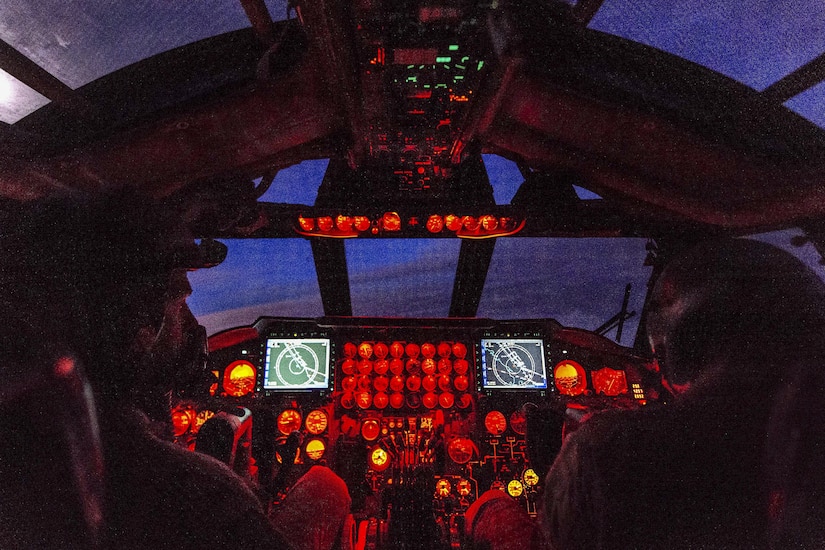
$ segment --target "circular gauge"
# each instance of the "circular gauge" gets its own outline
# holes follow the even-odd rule
[[[448,454],[453,461],[458,464],[465,464],[470,461],[474,453],[474,444],[470,439],[464,438],[455,438],[448,445]]]
[[[317,461],[321,459],[324,454],[326,449],[326,445],[323,440],[315,438],[317,439],[310,439],[306,444],[305,449],[305,453],[308,458],[313,461]]]
[[[288,435],[295,431],[300,430],[302,423],[301,413],[294,409],[287,409],[280,413],[277,419],[277,424],[279,432],[284,435]]]
[[[492,435],[500,435],[506,430],[507,422],[504,414],[499,411],[494,410],[487,414],[484,421],[486,430]]]
[[[456,486],[457,491],[460,496],[465,497],[469,495],[472,491],[472,485],[468,480],[464,479],[460,479]]]
[[[443,358],[449,357],[451,355],[452,349],[450,344],[446,342],[442,342],[438,344],[437,351],[438,355]]]
[[[389,398],[386,393],[382,392],[377,392],[373,399],[373,404],[376,408],[380,409],[384,409],[389,403]]]
[[[462,343],[458,342],[453,344],[452,348],[452,352],[457,358],[462,359],[466,358],[467,351],[467,347]]]
[[[422,398],[422,402],[426,408],[433,409],[438,403],[438,398],[435,393],[431,392],[426,392]]]
[[[625,371],[621,370],[617,370],[607,367],[605,367],[599,370],[591,372],[593,388],[597,394],[602,394],[613,397],[623,394],[628,393],[628,386]]]
[[[395,392],[390,395],[389,401],[391,406],[395,409],[399,409],[403,406],[404,402],[404,397],[402,393]]]
[[[442,408],[447,409],[451,408],[454,404],[454,395],[449,392],[444,392],[439,395],[439,403]]]
[[[198,433],[199,429],[204,423],[215,415],[214,411],[208,410],[203,410],[198,412],[196,416],[194,425],[191,427],[192,433]]]
[[[570,396],[576,396],[582,394],[586,389],[587,385],[585,372],[582,366],[577,362],[570,360],[566,360],[557,364],[554,369],[554,378],[555,384],[560,394]]]
[[[225,370],[223,385],[226,394],[233,397],[241,397],[246,395],[253,391],[255,385],[256,369],[252,364],[244,360],[240,360],[231,363]]]
[[[451,388],[451,379],[449,375],[442,375],[438,377],[438,387],[443,391],[449,391]]]
[[[355,401],[359,408],[364,409],[369,408],[372,404],[372,394],[368,391],[360,391],[355,394]]]
[[[366,375],[371,373],[373,369],[373,364],[371,361],[364,359],[366,360],[359,361],[357,365],[358,372],[363,375]]]
[[[357,350],[356,346],[352,342],[348,342],[344,344],[343,351],[343,355],[348,358],[352,358],[356,356]]]
[[[347,359],[342,362],[341,367],[342,371],[347,375],[351,375],[355,373],[356,366],[356,362],[352,359]]]
[[[366,342],[362,342],[358,347],[358,355],[364,359],[368,359],[372,356],[373,352],[373,347],[370,343]]]
[[[356,380],[354,376],[347,376],[342,379],[341,384],[342,390],[347,391],[353,391],[356,386]]]
[[[487,367],[495,379],[497,385],[505,387],[544,387],[545,383],[544,369],[540,351],[535,344],[524,342],[501,340],[487,341],[485,345],[486,351],[491,358]]]
[[[305,420],[305,425],[308,432],[313,435],[317,435],[323,433],[326,429],[328,425],[328,416],[323,410],[317,409],[308,413]]]
[[[355,405],[355,399],[353,394],[350,390],[342,394],[341,399],[341,406],[346,409],[352,409]]]
[[[411,359],[406,362],[406,369],[408,373],[413,374],[419,374],[421,371],[421,362],[415,359]]]
[[[379,375],[386,374],[389,369],[389,362],[385,359],[380,359],[374,363],[373,368],[375,373]]]
[[[540,479],[537,473],[531,468],[524,471],[523,477],[524,483],[527,487],[531,487],[535,486],[539,483]]]
[[[395,375],[390,380],[390,386],[392,390],[396,392],[402,392],[405,386],[405,381],[403,377],[399,375]]]
[[[266,353],[274,358],[274,372],[279,384],[288,387],[303,387],[309,384],[318,382],[317,377],[325,381],[326,374],[321,367],[321,361],[316,350],[326,344],[312,343],[306,343],[299,341],[276,341],[272,343]]]
[[[459,408],[466,409],[472,405],[472,396],[468,393],[464,393],[459,396],[457,403]]]
[[[469,379],[465,376],[457,376],[454,381],[455,388],[460,391],[466,391],[469,386]]]
[[[429,375],[434,373],[436,369],[436,363],[434,359],[430,358],[425,358],[421,363],[421,368],[424,373]]]
[[[400,342],[396,341],[391,344],[390,349],[390,355],[395,358],[399,358],[403,356],[404,352],[404,344]]]
[[[421,404],[421,396],[417,393],[410,393],[406,395],[405,401],[408,407],[413,409],[418,408]]]
[[[421,345],[421,354],[426,358],[432,358],[435,356],[436,350],[435,346],[431,343],[425,343]]]
[[[439,498],[444,498],[449,497],[452,489],[450,481],[446,479],[439,479],[436,483],[436,496]]]
[[[438,369],[439,373],[444,374],[449,374],[452,370],[452,363],[448,358],[443,358],[438,361]]]
[[[404,362],[400,359],[396,358],[391,360],[389,366],[390,372],[396,375],[400,375],[404,370]]]
[[[190,407],[175,407],[171,413],[171,417],[173,428],[173,434],[175,437],[179,437],[185,434],[192,427],[194,427],[194,423],[196,416],[194,409]]]
[[[373,352],[378,359],[382,360],[386,358],[389,352],[389,348],[384,342],[379,342],[374,345]]]
[[[524,491],[524,487],[521,481],[514,479],[509,482],[507,486],[507,492],[511,497],[516,498],[520,497]]]
[[[385,376],[377,376],[373,381],[373,387],[378,391],[385,391],[389,386],[389,379]]]
[[[429,375],[424,376],[422,380],[422,385],[426,391],[432,391],[436,389],[437,383],[435,376]]]
[[[505,485],[500,480],[496,480],[491,483],[490,489],[505,492]]]
[[[374,471],[381,472],[390,466],[390,457],[386,450],[381,447],[376,447],[370,452],[369,459],[370,466]]]
[[[462,375],[466,375],[469,369],[469,364],[467,360],[463,359],[457,359],[453,365],[453,369],[457,374]]]
[[[515,410],[510,416],[510,425],[514,432],[520,435],[525,435],[527,427],[527,418],[524,412],[520,410]]]
[[[363,391],[367,391],[371,388],[372,382],[371,378],[366,375],[359,375],[357,379],[356,387],[357,385],[358,390]]]
[[[367,441],[374,441],[379,436],[380,432],[380,426],[378,420],[373,418],[368,419],[364,420],[361,426],[361,434],[363,438]]]
[[[426,226],[427,230],[431,233],[438,233],[443,230],[444,226],[444,219],[437,215],[432,215],[427,219]]]
[[[412,343],[408,343],[405,348],[406,355],[412,359],[416,359],[420,353],[420,349],[418,344]]]
[[[406,382],[406,386],[408,390],[414,392],[419,390],[421,386],[421,378],[416,375],[412,375],[407,378]]]

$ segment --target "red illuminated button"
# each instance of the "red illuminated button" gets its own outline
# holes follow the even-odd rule
[[[395,358],[400,358],[404,353],[404,347],[403,343],[396,341],[391,344],[390,349],[390,355]]]
[[[390,381],[390,386],[393,391],[398,392],[404,391],[405,383],[404,379],[401,375],[397,375],[392,377]]]
[[[389,352],[389,349],[386,344],[382,342],[379,342],[374,345],[373,351],[375,355],[378,359],[382,359],[386,358]]]
[[[385,376],[379,376],[374,379],[373,383],[373,387],[378,391],[385,391],[389,385],[389,379]]]
[[[404,403],[404,396],[400,393],[392,393],[389,398],[390,404],[393,408],[398,409],[402,407]]]
[[[438,398],[435,393],[429,392],[426,392],[422,398],[422,401],[425,407],[431,409],[435,407],[438,403]]]
[[[438,369],[439,373],[443,374],[447,374],[451,372],[452,368],[452,363],[448,358],[443,358],[438,361]]]
[[[356,346],[352,342],[348,342],[344,344],[343,352],[345,357],[349,358],[353,358],[357,352]]]
[[[380,360],[376,361],[373,365],[374,372],[379,375],[386,374],[389,368],[389,363],[385,358]]]
[[[449,375],[442,375],[438,377],[438,387],[443,391],[447,391],[451,389],[451,380]]]
[[[422,385],[426,391],[432,391],[436,389],[437,383],[436,378],[431,375],[426,375],[422,380]]]
[[[379,422],[375,419],[365,419],[361,427],[361,434],[364,439],[368,441],[374,441],[380,434],[380,429]]]
[[[374,406],[379,409],[383,409],[387,406],[389,402],[389,398],[386,393],[380,392],[375,394],[373,401]]]
[[[344,373],[349,375],[354,374],[356,368],[356,364],[354,360],[350,359],[346,359],[342,364],[341,368]]]
[[[465,376],[459,376],[455,378],[454,383],[455,388],[460,391],[466,391],[469,386],[469,379]]]
[[[452,351],[451,346],[448,342],[440,342],[437,349],[439,357],[445,358],[449,357]]]
[[[408,357],[412,359],[416,359],[420,353],[420,349],[418,345],[414,343],[408,343],[405,348],[405,351]]]
[[[403,372],[404,368],[404,364],[402,360],[397,358],[390,361],[389,366],[390,371],[394,374],[399,375]]]
[[[453,354],[458,358],[462,359],[466,357],[467,349],[463,343],[458,342],[452,345],[452,350]]]
[[[426,358],[434,358],[436,351],[435,346],[431,343],[424,343],[421,347],[421,354]]]
[[[373,365],[371,361],[366,360],[358,361],[357,368],[359,373],[364,374],[369,374],[373,369]]]
[[[422,371],[426,374],[433,374],[436,369],[436,364],[435,360],[431,358],[427,358],[422,361],[421,365]]]
[[[419,374],[421,371],[421,364],[418,360],[414,359],[409,359],[406,363],[406,369],[408,373],[413,374]]]
[[[464,359],[457,359],[453,366],[454,370],[457,374],[464,375],[466,374],[469,368],[468,362]]]
[[[451,408],[454,403],[454,396],[451,392],[446,392],[439,395],[439,403],[442,408],[447,409]]]
[[[419,390],[421,386],[421,378],[416,375],[412,375],[407,378],[406,382],[406,386],[408,390],[414,392]]]
[[[355,377],[351,376],[346,376],[348,377],[343,378],[341,382],[341,386],[343,390],[348,392],[354,390],[356,386],[356,381]]]

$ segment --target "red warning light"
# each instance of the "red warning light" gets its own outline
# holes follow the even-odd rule
[[[300,216],[298,222],[299,220],[299,225],[303,231],[307,231],[307,232],[315,230],[315,218],[307,218]]]
[[[353,224],[353,220],[351,217],[343,215],[337,215],[335,224],[338,230],[346,232],[351,231]]]
[[[438,215],[431,215],[428,219],[426,223],[426,229],[431,233],[438,233],[443,230],[444,226],[444,221],[442,217]]]
[[[386,212],[382,218],[382,227],[387,231],[400,231],[401,227],[401,219],[398,213],[394,212]],[[319,222],[320,225],[320,219]]]
[[[370,227],[371,223],[368,217],[364,216],[354,216],[353,221],[353,225],[356,230],[360,232],[367,231]]]
[[[445,218],[445,223],[447,228],[451,231],[456,232],[460,230],[462,226],[462,219],[454,214],[448,214]]]
[[[333,226],[333,222],[332,218],[328,216],[318,218],[317,223],[320,230],[324,232],[328,232],[332,230]]]
[[[489,215],[485,215],[481,217],[481,225],[485,231],[494,231],[498,226],[498,220],[495,216]]]

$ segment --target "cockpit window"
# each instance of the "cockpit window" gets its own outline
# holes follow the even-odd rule
[[[636,315],[626,321],[621,343],[631,346],[636,330],[651,269],[643,265],[646,254],[644,239],[572,239],[521,238],[517,239],[499,239],[496,245],[478,311],[478,316],[500,319],[552,317],[565,325],[595,330],[620,311],[626,285],[632,284],[628,311],[635,311]],[[607,336],[615,337],[615,331]]]
[[[302,162],[279,171],[269,189],[259,198],[259,202],[268,202],[313,205],[317,196],[318,189],[323,179],[329,160],[325,159],[320,159]]]
[[[47,104],[49,100],[4,71],[0,69],[0,121],[8,124],[12,124],[39,108]]]
[[[460,243],[458,239],[387,239],[375,240],[347,240],[346,247],[353,312],[357,316],[447,317],[449,311],[452,287],[458,260]]]
[[[224,241],[229,248],[226,260],[218,267],[190,272],[189,277],[193,292],[188,301],[190,308],[209,334],[231,327],[250,324],[260,315],[311,317],[324,315],[309,241],[298,239],[250,239]]]
[[[523,181],[523,177],[515,162],[496,155],[484,155],[482,156],[489,181],[493,188],[493,192],[496,204],[510,204],[518,188]]]

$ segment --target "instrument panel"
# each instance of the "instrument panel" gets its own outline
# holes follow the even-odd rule
[[[301,442],[294,460],[300,465],[326,464],[342,477],[351,491],[354,513],[372,515],[379,522],[388,518],[390,509],[403,509],[403,489],[424,477],[433,512],[446,534],[475,498],[490,488],[504,491],[533,514],[548,460],[529,438],[534,415],[643,406],[651,396],[648,382],[652,365],[609,340],[586,331],[562,327],[552,319],[497,321],[484,319],[262,318],[253,325],[225,331],[210,338],[210,367],[215,378],[209,400],[183,415],[179,409],[172,415],[188,422],[174,431],[183,445],[196,439],[197,419],[230,405],[251,409],[254,424],[252,454],[257,461],[259,481],[265,485],[288,458],[278,454],[289,434],[299,433]]]

